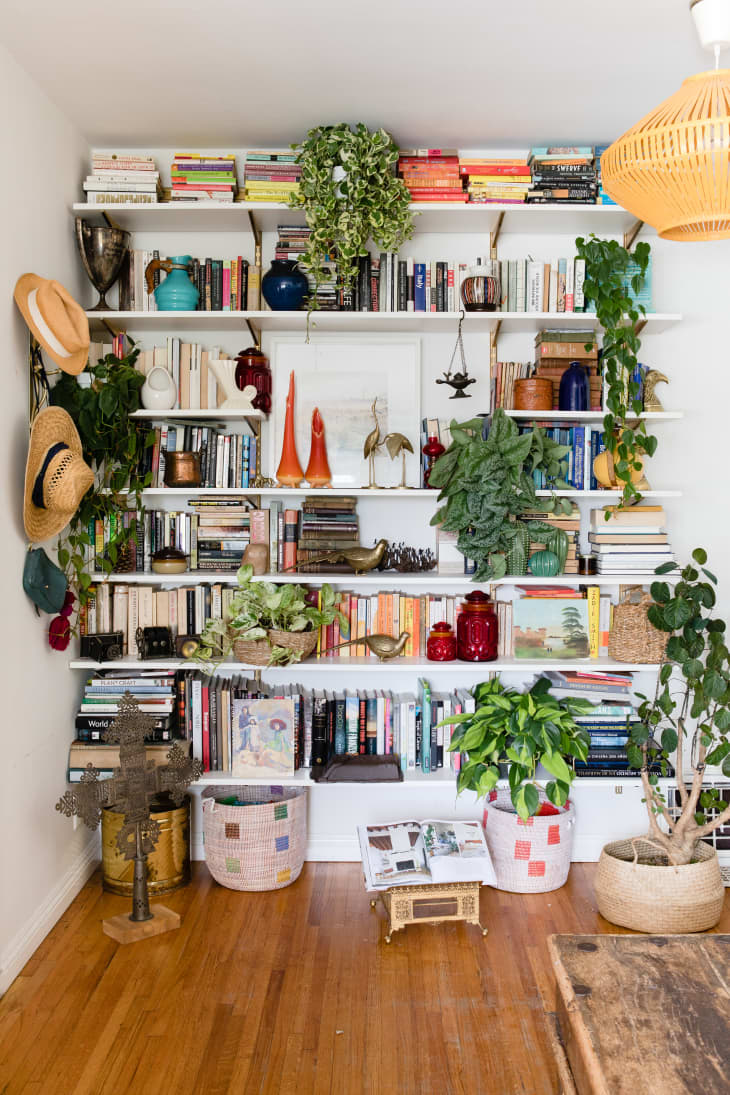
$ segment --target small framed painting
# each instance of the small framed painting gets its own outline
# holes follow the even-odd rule
[[[281,455],[289,377],[293,370],[295,381],[295,432],[298,456],[303,470],[307,466],[310,448],[312,413],[317,407],[323,419],[333,488],[358,488],[368,485],[368,462],[363,455],[364,440],[377,427],[371,407],[376,400],[377,425],[382,442],[389,433],[402,433],[410,442],[414,451],[406,454],[406,484],[411,487],[420,487],[420,341],[418,337],[393,335],[352,337],[320,335],[307,344],[300,335],[272,337],[270,347],[273,388],[273,420],[269,429],[268,474],[275,477]],[[401,482],[401,456],[392,459],[383,445],[377,451],[375,458],[376,481],[379,486],[394,487]]]

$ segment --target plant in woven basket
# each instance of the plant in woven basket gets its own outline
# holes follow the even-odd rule
[[[80,383],[77,376],[65,373],[51,391],[51,403],[66,410],[75,422],[82,444],[84,457],[95,472],[95,484],[85,495],[66,532],[58,539],[57,552],[59,565],[65,572],[70,585],[77,590],[81,607],[87,602],[91,580],[90,569],[111,573],[126,555],[136,532],[136,513],[143,513],[141,491],[151,482],[151,474],[141,475],[139,470],[144,452],[154,441],[154,432],[137,424],[129,415],[140,408],[140,391],[145,377],[134,366],[140,350],[135,348],[121,359],[110,353],[93,364],[89,362],[81,376],[90,379],[90,383]],[[97,523],[111,531],[102,553],[88,562],[88,549],[92,542],[90,531]],[[125,524],[120,518],[132,501],[132,518]]]
[[[501,774],[500,765],[507,765],[511,800],[518,815],[524,819],[534,815],[540,808],[539,784],[536,778],[537,766],[542,765],[552,777],[543,787],[548,799],[556,806],[565,806],[575,774],[572,759],[586,760],[590,741],[588,734],[576,723],[575,717],[589,712],[593,706],[589,701],[580,699],[559,699],[550,694],[550,680],[541,676],[529,691],[521,692],[504,686],[498,678],[481,683],[474,688],[475,712],[451,716],[441,724],[457,724],[451,739],[450,750],[467,754],[457,778],[458,792],[469,789],[484,797],[496,786]]]
[[[315,606],[308,601],[309,592],[305,587],[293,584],[279,584],[253,580],[253,567],[245,564],[237,573],[237,585],[226,618],[210,619],[201,633],[200,645],[191,657],[211,671],[222,661],[229,657],[237,640],[252,642],[266,641],[269,645],[268,664],[286,665],[301,660],[302,654],[299,644],[292,639],[292,646],[285,645],[284,633],[296,636],[313,632],[338,620],[345,624],[344,618],[335,605],[335,593],[328,584],[323,585]]]
[[[462,423],[451,422],[452,444],[436,461],[430,473],[429,484],[440,489],[439,501],[446,501],[430,522],[458,534],[457,546],[464,555],[477,561],[474,580],[481,581],[510,574],[525,574],[531,542],[538,542],[557,555],[562,572],[568,549],[568,538],[565,531],[540,521],[519,520],[520,516],[536,509],[565,514],[572,512],[572,502],[562,498],[538,499],[533,473],[540,472],[554,489],[568,489],[564,478],[568,448],[555,442],[540,427],[521,433],[514,421],[499,408],[494,414],[487,439],[482,438],[483,419],[478,418]]]
[[[635,326],[646,313],[643,305],[636,303],[627,286],[637,295],[643,284],[649,262],[650,248],[647,243],[639,243],[632,254],[615,240],[602,240],[593,235],[588,240],[578,236],[576,243],[578,257],[585,260],[584,292],[587,305],[592,304],[603,332],[602,360],[607,388],[603,441],[613,460],[616,479],[622,490],[622,504],[627,505],[637,502],[642,496],[632,480],[641,470],[641,453],[652,456],[657,448],[657,438],[647,431],[645,419],[637,419],[643,408],[639,384],[633,379],[638,363],[638,354],[641,343]],[[634,263],[639,272],[633,273]]]
[[[637,693],[642,702],[638,710],[641,723],[633,729],[627,750],[629,765],[640,770],[649,818],[648,840],[675,865],[691,863],[699,840],[730,821],[730,808],[716,788],[702,789],[706,765],[721,765],[724,776],[730,777],[730,657],[725,640],[726,623],[710,613],[716,601],[714,574],[705,568],[706,552],[699,547],[692,552],[693,563],[680,569],[676,563],[668,563],[656,569],[658,575],[679,571],[680,579],[672,589],[668,583],[655,580],[650,588],[653,603],[648,610],[648,621],[658,630],[669,634],[665,657],[659,673],[653,699]],[[657,762],[665,774],[670,757],[674,752],[680,810],[671,814],[654,768]],[[691,775],[686,780],[684,764],[687,753]]]

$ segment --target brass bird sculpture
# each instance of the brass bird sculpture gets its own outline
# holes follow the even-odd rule
[[[406,467],[405,456],[406,452],[414,453],[412,445],[408,438],[404,434],[397,432],[386,434],[384,442],[391,459],[394,460],[400,452],[402,459],[402,470],[400,488],[406,488]]]
[[[381,662],[392,659],[401,653],[411,634],[403,630],[398,637],[382,634],[372,634],[353,639],[347,641],[325,649],[320,653],[323,655],[335,650],[360,643],[364,643],[372,653],[376,655]]]
[[[308,565],[323,562],[329,562],[333,563],[344,562],[352,568],[356,574],[363,574],[377,567],[382,560],[388,545],[388,540],[381,539],[371,548],[367,548],[360,545],[351,548],[326,551],[312,559],[308,559],[304,565]],[[286,570],[297,569],[298,563]]]
[[[654,413],[664,411],[663,405],[655,393],[655,387],[659,382],[669,383],[668,378],[662,373],[657,370],[651,369],[647,373],[644,379],[643,396],[643,403],[644,411]]]
[[[369,482],[366,489],[376,489],[374,462],[375,455],[383,443],[381,436],[379,423],[376,406],[377,402],[377,396],[371,406],[371,412],[375,421],[375,427],[367,436],[365,440],[363,450],[364,458],[369,461]]]

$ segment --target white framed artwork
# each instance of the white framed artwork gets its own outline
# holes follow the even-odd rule
[[[420,487],[420,447],[421,425],[420,402],[420,338],[411,336],[318,336],[307,344],[301,335],[272,336],[270,346],[273,392],[273,422],[269,430],[269,475],[275,477],[281,454],[290,372],[295,372],[295,431],[297,450],[302,469],[306,470],[310,449],[312,413],[317,407],[324,421],[328,458],[334,488],[359,488],[368,484],[368,462],[363,455],[364,440],[376,426],[371,409],[375,398],[381,442],[390,433],[403,433],[415,450],[406,454],[406,484],[411,487]],[[392,461],[384,444],[375,455],[375,475],[377,486],[392,487],[401,483],[401,454]]]

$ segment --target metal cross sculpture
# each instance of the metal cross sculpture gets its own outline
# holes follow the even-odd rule
[[[167,755],[169,763],[158,767],[146,758],[145,737],[153,735],[154,719],[140,711],[138,702],[129,692],[125,692],[120,702],[118,716],[103,735],[105,741],[120,744],[120,766],[109,779],[99,780],[99,772],[91,763],[87,765],[79,784],[67,790],[54,807],[66,817],[78,816],[92,831],[98,826],[104,807],[116,806],[123,811],[125,823],[117,837],[117,847],[125,859],[134,861],[133,906],[130,921],[145,921],[152,918],[148,897],[146,856],[153,851],[159,835],[159,824],[150,817],[150,804],[155,795],[166,791],[178,807],[182,803],[186,788],[203,774],[201,762],[190,757],[177,744],[173,744]]]

